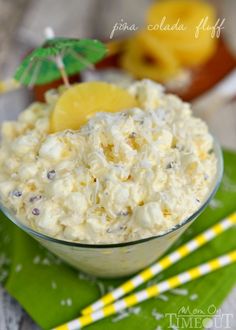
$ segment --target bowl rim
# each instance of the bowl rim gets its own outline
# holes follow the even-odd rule
[[[209,192],[202,205],[192,214],[181,222],[172,227],[167,231],[163,233],[137,240],[130,241],[118,243],[114,243],[104,244],[106,243],[98,244],[90,244],[68,241],[52,237],[37,231],[27,226],[15,218],[8,210],[0,201],[0,209],[7,217],[10,220],[21,229],[30,235],[34,237],[58,244],[63,245],[74,247],[85,248],[104,249],[109,248],[117,248],[135,245],[140,244],[159,238],[166,236],[171,233],[176,231],[195,219],[199,215],[200,215],[207,206],[217,191],[221,182],[223,175],[224,167],[222,150],[220,145],[216,138],[212,134],[213,138],[213,149],[216,156],[217,162],[217,169],[214,182],[212,184],[212,188]]]

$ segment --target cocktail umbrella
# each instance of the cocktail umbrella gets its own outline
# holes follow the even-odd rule
[[[102,59],[106,53],[106,48],[104,44],[97,40],[87,39],[72,39],[60,37],[54,37],[54,31],[50,28],[45,29],[46,41],[38,48],[33,51],[22,61],[15,74],[15,79],[21,83],[29,86],[46,84],[62,77],[65,85],[69,86],[68,76],[77,73]]]

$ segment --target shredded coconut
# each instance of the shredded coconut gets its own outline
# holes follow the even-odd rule
[[[39,257],[38,255],[34,257],[33,262],[35,264],[39,264],[41,260],[40,255]]]
[[[160,313],[154,308],[152,311],[152,316],[157,320],[161,320],[164,316],[164,315]]]
[[[188,294],[189,293],[187,289],[179,289],[178,288],[170,290],[170,292],[176,295],[187,296]]]
[[[209,206],[211,207],[209,208],[215,209],[223,207],[223,205],[222,201],[218,200],[215,198],[211,200]]]
[[[192,295],[191,294],[189,298],[192,302],[193,301],[198,299],[198,294],[193,294]]]
[[[138,315],[140,313],[141,309],[141,307],[139,306],[135,307],[131,307],[125,310],[119,312],[117,316],[115,316],[112,320],[113,323],[115,323],[125,318],[130,316],[131,315]]]
[[[161,294],[157,296],[157,299],[161,299],[161,300],[166,302],[167,301],[169,300],[169,297],[163,294]]]
[[[196,211],[205,200],[214,181],[216,170],[216,158],[213,149],[213,140],[205,123],[201,119],[193,117],[190,105],[173,95],[164,93],[161,86],[149,80],[134,83],[127,89],[139,102],[139,108],[128,109],[121,112],[113,113],[100,112],[90,119],[87,124],[77,131],[67,130],[53,134],[49,134],[50,118],[55,102],[43,104],[35,103],[21,113],[17,121],[2,123],[2,140],[0,150],[0,201],[8,208],[14,211],[19,219],[27,225],[50,236],[66,240],[88,243],[106,243],[125,242],[164,233]]]
[[[20,272],[22,269],[22,265],[21,264],[17,264],[15,268],[15,272]]]

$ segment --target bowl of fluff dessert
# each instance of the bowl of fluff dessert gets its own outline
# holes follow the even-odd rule
[[[73,266],[86,272],[103,277],[119,277],[136,272],[154,261],[165,252],[168,248],[198,216],[207,205],[219,186],[223,167],[220,147],[209,132],[206,123],[202,120],[193,116],[190,105],[184,102],[174,95],[165,93],[162,86],[149,80],[142,80],[131,84],[125,88],[103,82],[93,82],[77,84],[68,89],[63,88],[47,92],[45,103],[34,103],[21,113],[15,121],[3,121],[1,132],[0,161],[0,201],[2,211],[17,225],[54,253]]]

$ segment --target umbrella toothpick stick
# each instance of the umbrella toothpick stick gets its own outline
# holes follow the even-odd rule
[[[60,56],[56,56],[55,58],[55,62],[61,74],[61,76],[66,87],[69,87],[70,85],[68,77],[66,73],[65,67],[62,58]],[[52,28],[51,27],[47,27],[45,30],[45,35],[47,40],[53,39],[55,36],[55,34]]]
[[[56,63],[58,68],[60,72],[64,83],[66,87],[69,87],[70,85],[68,77],[66,73],[65,67],[63,62],[60,56],[57,56],[56,59]]]

